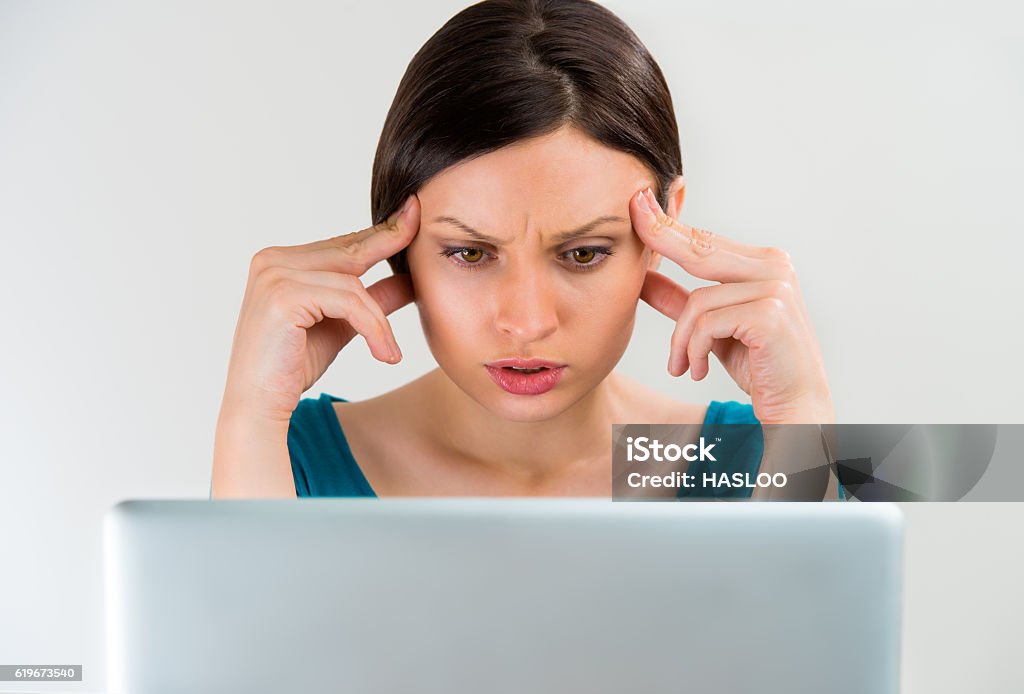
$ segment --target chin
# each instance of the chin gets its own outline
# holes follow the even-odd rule
[[[567,409],[568,404],[555,393],[549,393],[542,396],[519,396],[503,393],[489,398],[490,402],[481,404],[497,416],[512,422],[528,423],[545,421],[554,418]]]
[[[484,376],[484,380],[473,384],[475,393],[467,391],[476,402],[495,415],[508,421],[526,423],[547,421],[562,414],[587,393],[579,393],[577,384],[563,382],[551,390],[539,395],[517,395],[505,391],[494,383],[488,376]]]

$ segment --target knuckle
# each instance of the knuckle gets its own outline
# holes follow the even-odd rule
[[[363,327],[360,334],[375,336],[381,334],[380,320],[369,307],[357,289],[342,289],[341,294],[341,302],[347,315],[351,317],[355,316]]]
[[[677,322],[678,330],[681,337],[685,330],[692,334],[697,328],[700,318],[704,313],[698,305],[688,303],[681,314]]]
[[[691,291],[683,311],[689,311],[691,315],[704,313],[707,307],[708,297],[708,287],[700,287]]]
[[[703,313],[695,319],[694,328],[694,334],[706,332],[708,328],[708,324],[709,320],[707,313]]]
[[[349,292],[358,292],[362,285],[358,278],[350,274],[342,272],[330,274],[331,280],[338,290]]]
[[[361,334],[362,332],[355,326],[362,323],[360,312],[361,304],[358,298],[350,291],[342,289],[335,292],[336,309],[341,317],[348,321],[354,330]]]
[[[359,232],[353,232],[340,237],[341,243],[337,246],[339,253],[348,258],[354,258],[358,256],[364,245],[364,240]]]
[[[354,299],[358,297],[365,301],[370,295],[359,278],[353,275],[343,274],[341,276],[340,283],[343,289],[352,294]]]
[[[770,325],[774,326],[780,324],[784,316],[786,305],[784,301],[776,297],[770,297],[764,300],[766,309],[765,315]]]
[[[259,273],[266,268],[272,266],[277,260],[280,254],[280,247],[276,246],[268,246],[257,251],[253,256],[250,262],[250,270],[255,273]]]
[[[277,276],[265,282],[263,291],[267,304],[271,307],[278,310],[290,308],[292,301],[292,284],[289,280],[282,276]]]
[[[361,304],[359,297],[352,291],[350,289],[342,288],[337,291],[338,303],[348,311],[351,312],[353,307]]]
[[[355,267],[358,272],[365,271],[368,267],[365,261],[367,245],[367,237],[364,235],[354,235],[351,239],[342,244],[337,247],[337,252],[342,263],[348,267]]]
[[[769,297],[782,301],[786,301],[792,296],[793,286],[788,280],[771,280],[769,287]]]
[[[768,249],[768,256],[770,260],[778,269],[779,275],[788,279],[795,277],[795,268],[793,264],[791,255],[786,251],[780,248],[773,247]]]
[[[276,290],[288,281],[285,272],[280,266],[274,265],[268,265],[261,270],[257,277],[257,281],[264,291]]]
[[[655,220],[648,232],[651,236],[661,236],[666,234],[670,229],[671,219],[663,213],[655,214]]]
[[[713,243],[714,234],[708,230],[697,227],[691,227],[689,242],[690,249],[696,256],[701,257],[709,255],[715,251],[717,247],[717,243]]]

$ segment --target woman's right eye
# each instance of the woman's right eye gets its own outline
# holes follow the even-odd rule
[[[445,257],[460,256],[457,264],[468,269],[476,269],[483,265],[482,261],[485,253],[482,249],[470,247],[447,247],[439,254]]]

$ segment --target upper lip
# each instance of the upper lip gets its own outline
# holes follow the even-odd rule
[[[497,368],[510,367],[514,367],[522,369],[529,369],[546,367],[547,368],[556,368],[566,366],[564,364],[542,359],[507,358],[487,363],[486,365]]]

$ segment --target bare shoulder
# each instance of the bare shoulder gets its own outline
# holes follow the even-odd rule
[[[333,402],[334,408],[342,425],[349,423],[358,425],[362,429],[368,431],[390,422],[401,421],[410,424],[419,410],[414,405],[423,392],[424,376],[387,392],[361,401]]]
[[[406,487],[408,480],[414,478],[408,466],[408,461],[416,461],[421,468],[430,457],[424,455],[425,443],[423,435],[422,404],[425,393],[422,377],[390,391],[365,400],[333,403],[335,414],[353,457],[373,490],[379,495],[390,495]],[[395,435],[400,429],[401,435]]]
[[[637,381],[616,372],[617,386],[624,395],[622,399],[625,405],[625,412],[631,423],[670,424],[698,424],[703,422],[708,408],[708,403],[694,403],[677,400]]]

